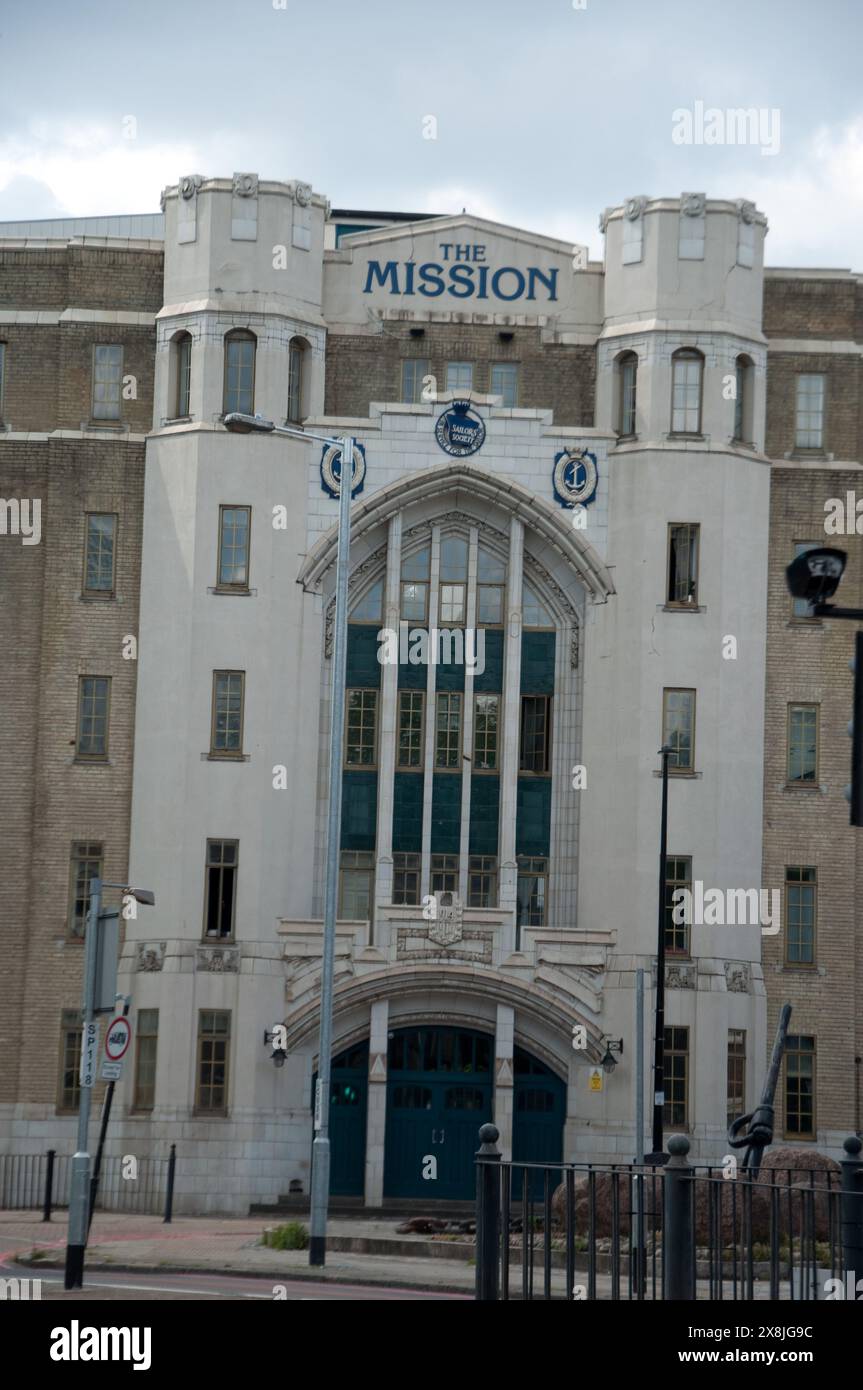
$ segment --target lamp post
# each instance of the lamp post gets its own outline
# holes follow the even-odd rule
[[[331,712],[329,787],[319,1042],[319,1063],[315,1098],[311,1193],[309,1265],[322,1267],[325,1263],[330,1170],[329,1114],[333,1008],[333,986],[338,875],[338,857],[341,811],[341,783],[347,643],[347,607],[350,540],[350,508],[353,478],[353,437],[334,438],[276,424],[259,416],[230,412],[223,421],[229,430],[241,433],[264,432],[317,441],[341,450],[339,498],[338,537]]]
[[[66,1289],[82,1287],[85,1251],[90,1219],[90,1156],[87,1146],[91,1107],[93,1076],[89,1069],[85,1085],[84,1068],[88,1045],[95,1033],[96,991],[99,960],[99,930],[102,890],[106,888],[117,888],[143,905],[155,905],[155,897],[151,891],[103,881],[98,877],[91,880],[89,909],[85,932],[84,973],[82,1004],[82,1044],[81,1077],[76,1149],[72,1163],[64,1285]]]
[[[660,1166],[666,1159],[663,1148],[664,1072],[664,1004],[665,982],[665,896],[667,873],[667,836],[668,772],[669,758],[674,749],[665,743],[659,751],[662,758],[662,783],[659,870],[657,943],[657,966],[655,1000],[654,1083],[652,1153],[646,1156],[645,1162]]]

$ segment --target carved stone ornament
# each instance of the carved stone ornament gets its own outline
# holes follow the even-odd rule
[[[212,973],[238,973],[240,952],[238,948],[199,947],[196,952],[196,971]]]
[[[636,221],[643,215],[647,199],[645,195],[637,195],[627,199],[625,205],[625,216],[630,221]]]
[[[428,928],[428,938],[436,944],[446,947],[457,944],[462,940],[463,930],[463,905],[458,895],[451,892],[436,892],[435,896],[436,908],[436,916]]]
[[[726,987],[728,992],[748,993],[750,982],[749,965],[744,962],[725,962]]]
[[[296,182],[294,190],[295,201],[302,207],[306,207],[310,205],[313,194],[312,185],[301,182]]]
[[[142,972],[157,972],[163,969],[166,946],[166,941],[157,943],[139,943],[137,953],[137,971]]]
[[[181,177],[179,181],[179,192],[183,199],[188,200],[196,196],[197,192],[203,183],[203,176],[196,174]]]
[[[705,215],[706,201],[706,194],[702,193],[685,193],[681,194],[681,212],[685,215],[691,217],[701,217]]]
[[[256,197],[258,193],[258,174],[248,172],[235,172],[233,176],[233,195],[239,197]]]
[[[756,213],[756,206],[754,202],[748,200],[740,199],[737,203],[738,214],[741,221],[750,226],[754,222]]]
[[[695,985],[695,973],[694,966],[681,964],[666,965],[666,987],[678,989],[693,989]]]

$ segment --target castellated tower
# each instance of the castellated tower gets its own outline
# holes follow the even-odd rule
[[[669,879],[724,891],[760,889],[769,465],[764,453],[766,341],[761,326],[765,218],[750,203],[707,200],[703,194],[685,194],[679,199],[634,198],[603,215],[606,238],[604,324],[597,346],[597,427],[617,430],[619,443],[610,453],[608,557],[617,601],[591,610],[585,682],[584,754],[589,779],[581,806],[579,927],[604,926],[616,931],[617,957],[610,962],[607,1029],[616,1036],[633,1036],[635,969],[645,968],[648,1012],[654,1004],[652,973],[656,950],[662,735],[675,746],[669,789]],[[722,1145],[728,1041],[745,1046],[748,1096],[760,1085],[765,1023],[759,923],[729,925],[681,925],[667,958],[665,1014],[668,1044],[665,1097],[673,1109],[674,1086],[688,1087],[694,1151],[715,1162]],[[577,1145],[607,1152],[614,1140],[582,1134]],[[621,1097],[619,1124],[631,1135],[628,1099]],[[653,1097],[648,1044],[646,1098],[648,1121]]]
[[[201,1045],[215,1058],[209,1074],[217,1104],[228,1062],[232,1073],[230,1111],[219,1137],[274,1154],[277,1139],[282,1172],[295,1130],[290,1112],[274,1106],[275,1070],[267,1064],[259,1035],[284,1016],[284,984],[275,925],[280,914],[310,915],[311,874],[289,873],[289,846],[296,864],[313,862],[313,820],[305,797],[274,789],[274,765],[286,767],[294,786],[315,786],[321,628],[320,601],[305,596],[295,577],[305,547],[310,445],[284,437],[230,434],[219,423],[226,410],[260,414],[280,425],[320,413],[323,401],[325,331],[321,311],[325,201],[303,183],[260,182],[250,173],[229,179],[189,177],[165,192],[165,303],[157,319],[157,358],[153,432],[147,448],[140,624],[140,651],[130,866],[134,881],[161,883],[155,917],[130,923],[123,966],[132,972],[138,1009],[159,1008],[159,1050],[178,1059],[160,1093],[158,1119],[196,1114],[196,1055]],[[190,1133],[193,1174],[196,1145],[212,1139],[212,1119]],[[247,1169],[238,1181],[244,1200],[255,1190]],[[208,885],[202,923],[202,883]]]

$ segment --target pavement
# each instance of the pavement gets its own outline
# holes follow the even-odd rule
[[[395,1235],[400,1219],[332,1218],[328,1224],[328,1250],[325,1268],[310,1269],[307,1251],[278,1251],[259,1245],[265,1228],[283,1223],[286,1218],[177,1217],[167,1226],[160,1217],[98,1212],[92,1223],[85,1265],[90,1270],[190,1273],[233,1273],[276,1281],[286,1278],[366,1285],[381,1285],[468,1294],[474,1291],[475,1266],[469,1258],[447,1258],[446,1242],[432,1242],[422,1235]],[[57,1212],[50,1223],[43,1223],[39,1211],[1,1211],[0,1216],[0,1266],[21,1263],[43,1268],[61,1268],[64,1262],[67,1230],[65,1213]]]

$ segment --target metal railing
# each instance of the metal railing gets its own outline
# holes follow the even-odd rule
[[[169,1158],[150,1157],[134,1158],[132,1164],[129,1156],[111,1156],[103,1158],[95,1207],[96,1211],[155,1215],[164,1214],[164,1221],[171,1221],[176,1160],[176,1147],[172,1144]],[[0,1154],[0,1210],[29,1210],[42,1208],[43,1221],[50,1221],[53,1208],[68,1208],[73,1156],[50,1150],[44,1153]]]
[[[585,1300],[803,1300],[852,1297],[856,1279],[863,1279],[863,1167],[860,1138],[845,1140],[845,1160],[835,1169],[764,1169],[757,1175],[741,1169],[689,1165],[689,1140],[678,1134],[668,1140],[669,1159],[664,1166],[566,1164],[554,1166],[503,1161],[497,1148],[498,1130],[488,1124],[480,1130],[481,1147],[477,1155],[477,1243],[476,1298],[482,1301],[548,1299]]]

